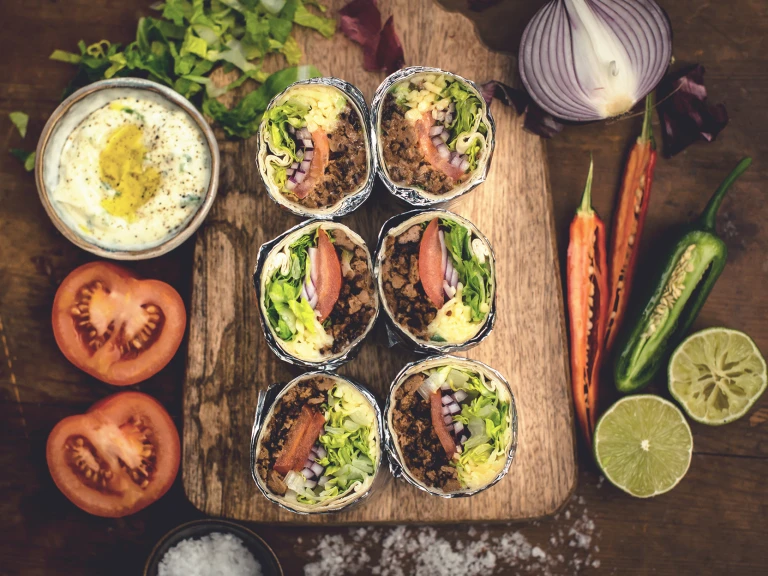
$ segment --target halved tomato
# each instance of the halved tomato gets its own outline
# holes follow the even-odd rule
[[[420,279],[423,287],[430,301],[439,309],[443,306],[444,300],[443,280],[444,274],[442,267],[442,249],[439,237],[439,221],[436,217],[427,226],[420,241],[418,265]]]
[[[56,485],[67,498],[77,506],[90,514],[106,517],[123,517],[141,510],[163,496],[173,483],[178,473],[180,456],[180,442],[177,430],[170,416],[160,403],[146,394],[130,391],[116,394],[96,403],[86,414],[67,417],[58,423],[49,435],[46,453],[49,470]]]
[[[107,383],[120,386],[130,385],[145,380],[159,371],[170,361],[182,341],[186,324],[186,313],[183,301],[177,291],[167,284],[156,280],[140,280],[129,270],[107,262],[93,262],[79,267],[67,276],[56,293],[52,314],[53,331],[58,346],[70,362],[87,373]]]
[[[326,134],[322,129],[318,129],[311,133],[314,148],[313,157],[310,163],[309,170],[304,180],[295,188],[294,193],[299,199],[305,198],[314,188],[317,183],[322,177],[329,162],[329,142]]]
[[[442,446],[445,451],[449,461],[456,452],[456,445],[444,421],[444,417],[442,413],[442,396],[439,390],[430,396],[431,417],[434,429]]]

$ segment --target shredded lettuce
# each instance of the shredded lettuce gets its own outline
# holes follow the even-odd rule
[[[22,138],[25,138],[27,131],[29,117],[26,113],[18,111],[13,112],[9,113],[9,117],[12,122],[19,132]]]
[[[222,126],[229,135],[246,138],[254,134],[268,102],[277,93],[296,80],[321,75],[313,66],[283,69],[270,76],[261,71],[264,59],[272,54],[283,54],[288,65],[297,65],[301,58],[301,49],[291,34],[294,24],[314,29],[327,37],[334,35],[336,24],[335,19],[313,13],[306,6],[315,6],[324,11],[316,2],[308,0],[167,0],[153,7],[161,13],[156,17],[147,17],[139,19],[135,40],[124,47],[105,40],[89,45],[82,41],[78,44],[79,54],[56,49],[51,55],[51,59],[77,65],[78,69],[64,96],[85,85],[101,79],[126,76],[142,76],[169,86],[192,101]],[[254,97],[245,97],[231,111],[215,99],[249,79],[263,83]],[[240,79],[223,86],[216,86],[210,74],[218,66],[226,72],[237,68],[241,73]]]
[[[28,152],[22,149],[13,148],[8,151],[22,163],[24,167],[27,172],[31,172],[34,168],[36,155],[35,151]]]
[[[485,258],[482,263],[472,249],[472,235],[466,227],[454,221],[441,218],[440,223],[445,230],[444,239],[454,267],[459,273],[459,281],[463,284],[462,302],[472,310],[472,322],[479,322],[484,320],[490,309],[489,305],[492,291],[490,264]]]
[[[315,334],[317,321],[314,312],[306,301],[301,298],[301,287],[308,272],[308,248],[316,243],[316,234],[306,234],[291,244],[288,250],[290,265],[287,275],[283,273],[281,269],[277,269],[265,285],[264,305],[267,312],[268,321],[277,334],[283,340],[292,341],[300,330],[299,325],[310,334]]]
[[[298,162],[301,160],[297,155],[296,150],[295,141],[290,135],[288,129],[291,125],[294,129],[303,127],[305,123],[304,118],[309,110],[307,106],[293,99],[289,99],[284,103],[269,110],[266,114],[268,128],[271,138],[270,145],[273,152],[283,155],[287,155],[291,157],[292,162]]]
[[[441,93],[441,97],[451,98],[455,106],[454,120],[449,127],[451,135],[447,143],[450,150],[457,150],[457,144],[461,148],[466,146],[466,151],[459,149],[460,153],[467,154],[471,172],[477,168],[478,156],[484,143],[484,137],[487,133],[487,126],[482,122],[483,106],[478,97],[460,82],[450,82]]]
[[[451,368],[446,380],[454,391],[462,390],[468,394],[468,399],[463,403],[461,412],[454,416],[454,422],[460,422],[471,432],[458,459],[451,462],[457,468],[458,478],[462,486],[477,487],[491,482],[503,467],[507,457],[506,452],[511,436],[511,428],[508,417],[510,406],[508,401],[501,398],[498,391],[486,384],[484,376],[476,373]]]

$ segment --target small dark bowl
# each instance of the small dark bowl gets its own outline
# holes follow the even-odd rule
[[[144,576],[157,576],[159,564],[169,549],[183,540],[191,538],[197,539],[215,532],[232,534],[240,539],[261,565],[263,576],[285,576],[274,552],[262,538],[253,532],[237,524],[225,521],[204,519],[183,524],[169,531],[154,547],[146,563],[144,570]]]

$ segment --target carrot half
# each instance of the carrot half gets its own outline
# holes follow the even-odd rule
[[[604,224],[591,206],[591,190],[593,174],[593,164],[591,163],[582,202],[571,224],[567,261],[567,282],[570,329],[572,388],[577,419],[585,439],[590,446],[597,417],[598,381],[603,352],[608,306],[608,292],[606,246],[606,232]]]
[[[312,447],[321,434],[325,424],[325,419],[322,413],[308,406],[303,406],[299,417],[290,428],[287,439],[273,468],[280,474],[285,475],[292,470],[297,471],[301,470],[311,451]]]
[[[645,114],[642,132],[631,150],[614,214],[610,246],[610,265],[609,288],[610,298],[608,306],[609,315],[606,330],[605,350],[610,351],[614,345],[626,312],[630,296],[637,260],[639,242],[642,232],[649,203],[657,155],[651,122],[654,100],[652,92],[646,98]]]

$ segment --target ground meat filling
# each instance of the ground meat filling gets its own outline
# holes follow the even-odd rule
[[[432,426],[430,404],[419,395],[417,391],[427,377],[422,374],[417,374],[409,377],[394,393],[395,402],[392,412],[392,422],[397,440],[406,466],[411,475],[429,487],[437,488],[445,492],[453,492],[461,489],[456,468],[450,465],[448,458]]]
[[[287,488],[284,481],[284,477],[273,468],[287,439],[291,426],[296,422],[304,405],[309,404],[318,407],[327,401],[329,392],[335,384],[332,378],[317,376],[300,382],[285,393],[278,401],[271,416],[262,433],[263,438],[256,465],[258,474],[272,492],[279,495],[285,495]]]
[[[329,317],[330,321],[327,325],[326,332],[334,337],[333,347],[323,349],[319,352],[325,355],[338,354],[344,351],[359,337],[364,333],[375,313],[374,284],[366,252],[362,247],[355,244],[342,229],[334,229],[329,231],[334,241],[334,246],[342,266],[343,281],[339,297]],[[343,256],[343,251],[353,254],[347,266]]]
[[[437,309],[428,298],[420,280],[418,261],[420,242],[423,232],[422,227],[416,223],[397,237],[388,236],[385,242],[385,255],[381,266],[382,284],[387,304],[395,321],[415,337],[424,340],[428,339],[427,328],[437,315]]]
[[[452,190],[456,184],[454,180],[442,172],[436,169],[425,159],[418,146],[418,137],[414,125],[407,120],[404,115],[407,109],[399,106],[392,95],[388,94],[385,99],[383,106],[381,124],[381,145],[387,170],[391,178],[395,183],[411,187],[417,187],[427,192],[437,195],[446,194]]]
[[[333,206],[343,198],[357,191],[365,182],[367,178],[367,153],[365,136],[358,113],[349,106],[339,115],[336,129],[328,135],[329,145],[329,162],[322,179],[306,197],[294,200],[305,207],[315,209]]]

